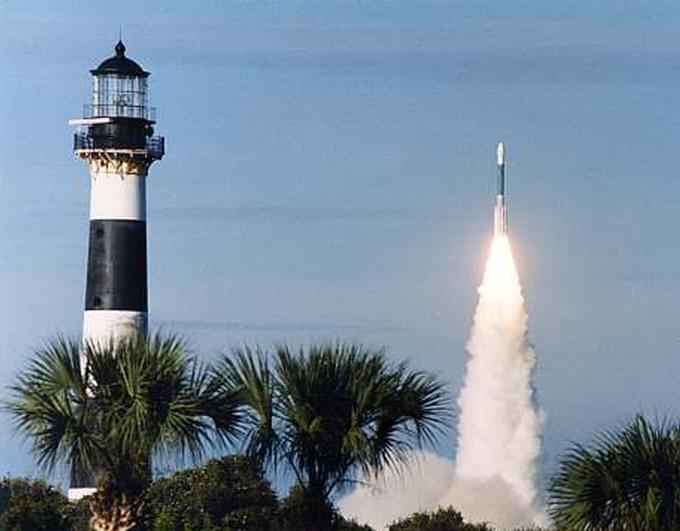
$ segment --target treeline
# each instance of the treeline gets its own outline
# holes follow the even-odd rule
[[[400,464],[409,451],[435,439],[453,418],[451,398],[442,382],[434,376],[388,360],[384,352],[344,343],[323,344],[295,351],[284,345],[271,352],[245,348],[223,356],[210,366],[194,358],[176,335],[158,335],[151,337],[138,336],[104,345],[83,345],[78,341],[56,339],[37,353],[11,386],[3,405],[18,429],[30,442],[38,464],[49,472],[59,465],[81,479],[92,473],[97,477],[95,493],[77,504],[69,504],[61,493],[43,483],[6,479],[0,489],[0,531],[72,530],[117,531],[371,531],[341,518],[332,503],[333,495],[364,471],[377,471]],[[573,445],[564,456],[548,491],[548,510],[558,531],[602,530],[663,531],[680,529],[680,425],[637,417],[627,427],[599,435],[591,446]],[[417,514],[393,524],[390,531],[487,531],[488,526],[468,524],[453,508],[426,514]],[[228,457],[154,481],[150,472],[162,457],[183,456],[201,460],[208,450],[225,450],[234,444],[243,448],[242,455]],[[278,499],[265,478],[265,471],[287,473],[295,485],[286,499]]]
[[[286,498],[279,500],[262,473],[250,460],[242,456],[231,456],[211,461],[201,467],[185,470],[153,482],[147,494],[149,512],[145,527],[152,531],[297,531],[307,528],[305,502],[299,488],[294,488]],[[19,479],[6,479],[0,483],[0,531],[89,531],[91,517],[88,498],[75,503],[69,503],[62,493],[44,482]],[[466,523],[458,512],[450,508],[431,513],[419,513],[390,525],[390,531],[493,531],[489,526]],[[332,523],[334,531],[376,531],[369,527],[346,520],[332,510]]]
[[[334,493],[363,470],[379,470],[403,462],[409,450],[433,441],[451,418],[450,398],[442,382],[431,375],[388,360],[384,353],[351,344],[324,344],[296,351],[282,345],[273,352],[245,348],[224,356],[209,366],[190,355],[181,339],[171,335],[136,336],[102,345],[57,339],[38,352],[12,386],[6,406],[20,432],[29,440],[39,465],[49,471],[61,464],[76,478],[97,477],[96,491],[88,500],[91,528],[97,531],[146,530],[153,507],[152,489],[163,482],[152,485],[152,463],[163,457],[180,455],[200,459],[209,448],[223,449],[237,443],[253,466],[286,472],[295,478],[295,511],[299,516],[299,531],[335,531],[337,518],[331,500]]]
[[[260,470],[247,457],[235,455],[209,461],[206,465],[185,470],[153,482],[145,495],[147,499],[146,514],[136,525],[142,528],[157,531],[296,531],[306,528],[302,521],[305,517],[302,505],[304,501],[298,489],[294,489],[288,497],[280,500]],[[86,498],[71,504],[60,491],[44,482],[21,479],[5,479],[0,484],[0,531],[88,531],[91,527],[90,499]],[[333,527],[339,531],[372,531],[368,528],[345,521],[333,511]]]

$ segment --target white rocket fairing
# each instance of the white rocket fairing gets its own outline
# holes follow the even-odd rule
[[[494,209],[494,236],[503,235],[507,233],[507,209],[505,193],[505,149],[504,145],[501,141],[497,147],[497,165],[498,169],[497,178],[497,186],[496,203]]]

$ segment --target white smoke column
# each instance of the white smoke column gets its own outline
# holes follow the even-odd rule
[[[378,480],[368,475],[360,478],[364,484],[340,500],[338,505],[343,515],[383,531],[391,523],[414,512],[451,506],[460,511],[468,521],[489,523],[498,529],[512,529],[519,526],[548,525],[536,484],[540,457],[543,416],[535,401],[532,380],[537,358],[527,339],[527,316],[518,275],[507,236],[501,235],[494,238],[479,293],[479,301],[467,350],[469,356],[464,386],[458,400],[460,411],[459,422],[458,453],[455,463],[425,452],[415,453],[410,458],[410,471],[388,470]]]
[[[541,448],[543,417],[536,404],[532,380],[537,358],[527,339],[527,318],[522,291],[507,235],[496,235],[493,241],[482,284],[479,289],[479,300],[467,349],[469,356],[464,386],[458,400],[460,410],[457,459],[455,469],[458,482],[486,484],[490,482],[504,484],[512,491],[512,497],[522,506],[517,509],[534,507],[538,503],[537,479]],[[462,506],[470,504],[459,501],[459,508],[471,518],[475,509]],[[479,501],[486,505],[492,502],[481,487]],[[453,491],[450,497],[459,498]]]

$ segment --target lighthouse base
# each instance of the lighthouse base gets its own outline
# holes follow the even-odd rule
[[[85,488],[69,488],[67,495],[69,502],[75,502],[87,496],[93,495],[96,491],[96,488],[90,487]]]
[[[144,312],[119,310],[89,310],[84,312],[83,329],[83,343],[87,342],[95,346],[108,344],[140,333],[146,334],[148,326],[148,314]],[[72,478],[72,485],[78,485],[68,489],[68,499],[72,502],[77,501],[96,492],[96,487],[87,485],[94,485],[96,482],[92,474],[86,474],[82,478],[76,479]],[[83,368],[86,360],[82,358]]]

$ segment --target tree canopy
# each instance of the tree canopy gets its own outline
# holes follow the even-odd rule
[[[587,529],[598,530],[666,531],[680,528],[680,425],[663,422],[655,424],[638,415],[630,424],[620,431],[605,431],[598,436],[592,446],[574,445],[562,460],[558,471],[549,489],[550,512],[555,524],[566,531]]]
[[[153,531],[268,531],[280,528],[277,496],[256,466],[248,459],[242,456],[230,456],[219,459],[215,459],[200,467],[182,471],[156,481],[149,490],[149,498],[154,520]]]
[[[71,526],[66,514],[68,503],[65,496],[55,488],[42,481],[33,481],[25,479],[12,479],[6,478],[0,482],[0,531],[69,531]]]
[[[98,476],[97,492],[90,499],[94,528],[108,529],[113,525],[124,529],[139,524],[146,518],[145,493],[151,481],[152,458],[171,453],[196,457],[201,455],[206,445],[219,444],[229,439],[238,426],[237,402],[225,389],[223,384],[211,378],[208,370],[188,354],[182,341],[174,336],[137,336],[101,344],[86,344],[73,340],[57,339],[41,349],[11,387],[11,397],[6,405],[19,431],[29,439],[39,464],[49,471],[59,464],[65,465],[73,477]]]
[[[465,522],[461,514],[451,507],[432,512],[419,512],[396,522],[389,527],[389,531],[493,531],[493,529],[485,524],[474,524]]]
[[[330,496],[333,491],[351,483],[358,471],[374,471],[398,464],[405,458],[407,449],[432,441],[450,418],[449,399],[443,384],[429,374],[409,369],[406,364],[391,364],[382,351],[372,351],[359,345],[336,343],[317,345],[295,352],[286,346],[279,346],[271,357],[260,351],[246,348],[224,357],[216,370],[217,377],[222,378],[227,388],[235,390],[246,409],[245,445],[247,454],[260,462],[275,466],[286,465],[296,478],[306,505],[306,519],[312,531],[324,531],[330,528],[333,514]]]

